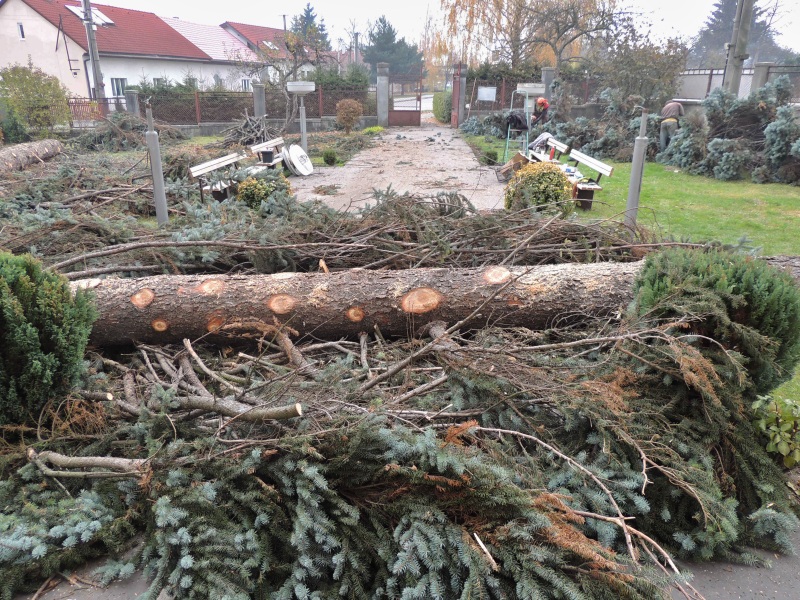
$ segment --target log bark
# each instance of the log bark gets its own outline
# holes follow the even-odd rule
[[[180,342],[183,338],[222,341],[242,334],[271,339],[275,324],[288,327],[303,335],[325,338],[354,337],[378,327],[383,335],[406,336],[437,320],[451,325],[480,310],[470,319],[468,327],[481,327],[489,324],[540,329],[571,319],[609,315],[620,310],[632,300],[632,284],[643,263],[598,263],[587,265],[573,264],[507,268],[498,266],[472,269],[415,269],[400,271],[352,270],[325,274],[293,273],[249,276],[157,276],[134,279],[100,279],[71,282],[72,287],[88,289],[94,293],[99,314],[90,339],[95,346],[117,346],[133,342],[164,343]]]
[[[60,141],[51,139],[13,145],[5,148],[0,149],[0,173],[16,170],[22,170],[29,165],[51,158],[64,151],[64,147]]]

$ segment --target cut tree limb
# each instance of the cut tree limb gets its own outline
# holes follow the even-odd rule
[[[51,139],[13,145],[0,149],[0,173],[17,170],[22,170],[29,165],[40,162],[53,157],[61,153],[64,149],[63,145],[60,141]]]
[[[74,287],[93,291],[99,313],[90,340],[95,346],[118,346],[133,342],[168,343],[189,339],[229,340],[237,324],[279,322],[307,335],[326,339],[357,338],[360,332],[373,330],[377,326],[384,335],[407,336],[436,320],[452,324],[481,309],[468,323],[473,328],[487,325],[522,326],[534,329],[548,328],[563,320],[610,315],[620,310],[632,300],[632,285],[642,263],[594,263],[505,268],[499,266],[471,269],[414,269],[399,271],[371,271],[357,269],[332,273],[288,273],[248,276],[192,276],[166,275],[132,279],[79,280],[70,284]]]

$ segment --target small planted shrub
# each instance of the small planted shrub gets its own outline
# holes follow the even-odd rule
[[[433,95],[433,113],[435,118],[441,123],[448,123],[451,121],[452,103],[452,92],[449,91],[445,92],[438,92]]]
[[[66,279],[58,274],[44,271],[40,262],[29,255],[17,256],[4,252],[0,252],[0,379],[0,425],[35,423],[42,409],[51,398],[67,393],[83,371],[83,358],[96,311],[85,292],[79,290],[73,295]]]
[[[375,126],[371,126],[366,128],[361,131],[362,134],[370,136],[378,135],[384,131],[384,127],[377,125]]]
[[[361,104],[355,100],[351,99],[345,99],[338,102],[336,106],[336,119],[338,124],[345,129],[345,133],[349,134],[363,114],[363,110]]]
[[[800,404],[795,400],[765,395],[758,398],[751,406],[755,426],[767,439],[766,448],[767,452],[779,455],[785,468],[791,468],[800,463]]]
[[[507,210],[520,210],[531,207],[550,207],[561,213],[570,213],[574,205],[571,201],[571,184],[562,170],[557,166],[551,163],[532,163],[521,168],[506,186],[504,197],[504,205]]]
[[[266,201],[275,193],[280,192],[291,193],[291,188],[288,181],[281,171],[262,171],[258,177],[249,177],[243,181],[238,186],[237,199],[246,204],[251,208],[256,210],[260,208],[262,201]]]
[[[336,151],[330,148],[328,148],[323,151],[322,157],[325,164],[330,166],[334,166],[337,162],[338,157],[337,156]]]
[[[481,158],[482,164],[489,165],[496,165],[498,162],[498,154],[497,150],[489,149],[491,150],[485,150]]]

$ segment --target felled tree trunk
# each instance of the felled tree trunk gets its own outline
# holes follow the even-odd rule
[[[51,139],[19,144],[0,149],[0,173],[16,170],[22,170],[29,165],[54,157],[63,151],[64,147],[60,141]]]
[[[71,285],[93,290],[100,315],[91,335],[91,343],[97,346],[123,345],[135,341],[162,343],[201,338],[217,341],[243,334],[272,337],[276,325],[284,325],[304,335],[336,339],[379,328],[384,335],[405,336],[436,320],[452,325],[470,316],[467,327],[480,327],[488,324],[544,328],[568,320],[612,314],[625,306],[632,298],[632,282],[642,263],[600,263],[588,265],[573,264],[507,268],[499,266],[471,269],[415,269],[399,271],[352,270],[325,274],[286,273],[250,276],[157,276],[135,279],[80,280]]]

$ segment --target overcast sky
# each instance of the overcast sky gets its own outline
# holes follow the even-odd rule
[[[290,25],[292,16],[300,14],[309,0],[282,0],[278,2],[251,0],[226,0],[222,1],[200,0],[92,0],[98,3],[152,12],[164,17],[178,17],[186,21],[209,24],[219,24],[227,20],[279,28],[283,27],[283,14],[287,15],[287,25]],[[393,2],[384,2],[373,0],[317,0],[310,2],[318,16],[324,19],[334,48],[339,37],[346,40],[351,21],[355,21],[358,31],[365,32],[369,23],[384,15],[401,36],[412,42],[418,41],[424,25],[426,14],[438,15],[440,4],[438,0],[401,0]],[[655,33],[661,35],[676,35],[688,38],[696,34],[712,11],[716,0],[619,0],[647,17],[653,24]],[[778,42],[800,52],[800,0],[780,0],[783,15],[778,24],[778,29],[782,34]],[[775,0],[758,0],[758,5],[772,4]]]

